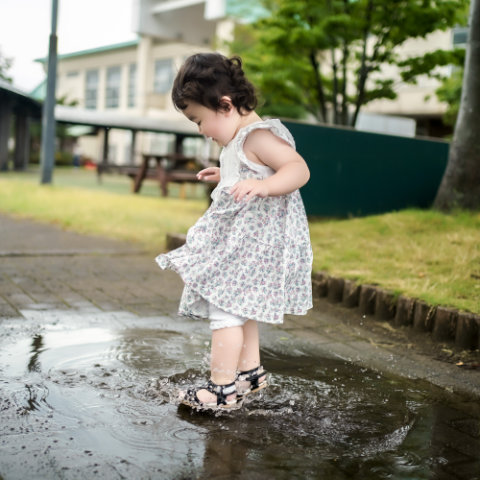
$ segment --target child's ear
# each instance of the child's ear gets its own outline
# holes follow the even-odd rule
[[[220,109],[220,110],[226,113],[229,112],[233,111],[234,107],[231,98],[228,96],[222,96],[219,103]]]

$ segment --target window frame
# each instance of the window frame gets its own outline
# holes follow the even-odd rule
[[[90,69],[85,72],[85,99],[84,101],[86,109],[97,109],[98,101],[99,77],[99,69]]]
[[[167,94],[171,89],[173,84],[174,74],[174,63],[172,58],[162,58],[156,60],[154,66],[154,81],[153,90],[155,94]]]
[[[127,99],[127,106],[131,108],[136,107],[137,101],[137,94],[136,90],[137,82],[137,63],[130,63],[128,69],[128,76]]]
[[[120,96],[122,80],[122,70],[121,66],[116,65],[114,66],[107,67],[106,72],[105,95],[105,108],[108,109],[115,108],[119,108],[120,104]]]

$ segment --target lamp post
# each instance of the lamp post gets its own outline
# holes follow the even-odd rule
[[[47,77],[47,86],[46,97],[43,105],[42,120],[42,134],[41,157],[41,184],[48,184],[52,182],[52,176],[54,164],[55,146],[55,116],[54,118],[56,77],[57,63],[57,37],[56,33],[57,25],[58,0],[52,0],[51,31],[49,39],[49,47]]]

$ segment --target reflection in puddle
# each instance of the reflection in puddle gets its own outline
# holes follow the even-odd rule
[[[0,409],[2,413],[0,471],[7,478],[17,478],[37,472],[45,477],[85,478],[189,478],[364,479],[403,478],[408,479],[475,478],[479,470],[479,419],[474,409],[452,408],[447,400],[434,399],[433,391],[427,386],[384,376],[370,370],[317,355],[312,347],[293,339],[288,350],[272,339],[262,353],[264,365],[271,373],[269,388],[247,402],[241,410],[216,414],[195,412],[176,404],[177,391],[188,384],[203,382],[209,365],[205,353],[209,337],[208,329],[195,331],[185,321],[133,318],[128,322],[117,322],[105,315],[93,325],[77,320],[43,327],[26,339],[19,333],[0,345]],[[459,460],[462,464],[462,477],[456,477]]]
[[[32,343],[31,356],[27,366],[29,372],[36,371],[40,371],[40,366],[38,360],[39,355],[43,352],[43,348],[44,346],[43,342],[43,338],[40,334],[33,337]]]

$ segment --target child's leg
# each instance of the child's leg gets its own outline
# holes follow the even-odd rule
[[[235,380],[239,359],[244,341],[244,332],[242,327],[237,326],[213,330],[212,335],[211,364],[211,377],[213,382],[217,384],[225,384],[233,382]]]
[[[260,364],[259,339],[258,325],[256,321],[250,320],[243,325],[243,343],[241,353],[239,358],[238,367],[237,365],[239,371],[246,371],[258,367]]]
[[[211,380],[218,385],[223,385],[235,382],[237,367],[244,340],[244,332],[242,326],[235,326],[213,330],[212,334],[211,357]],[[203,402],[211,402],[215,400],[215,395],[204,389],[197,391],[198,399]],[[232,400],[228,396],[226,400]],[[234,398],[235,393],[230,397]]]
[[[260,385],[266,386],[266,373],[260,365],[259,333],[258,328],[258,322],[249,319],[243,326],[243,336],[244,340],[238,366],[238,370],[241,374],[237,379],[236,385],[237,387],[237,395],[243,396],[252,389],[258,389]],[[250,377],[253,373],[254,377]],[[243,371],[247,373],[242,374]],[[259,367],[259,369],[255,371]]]

